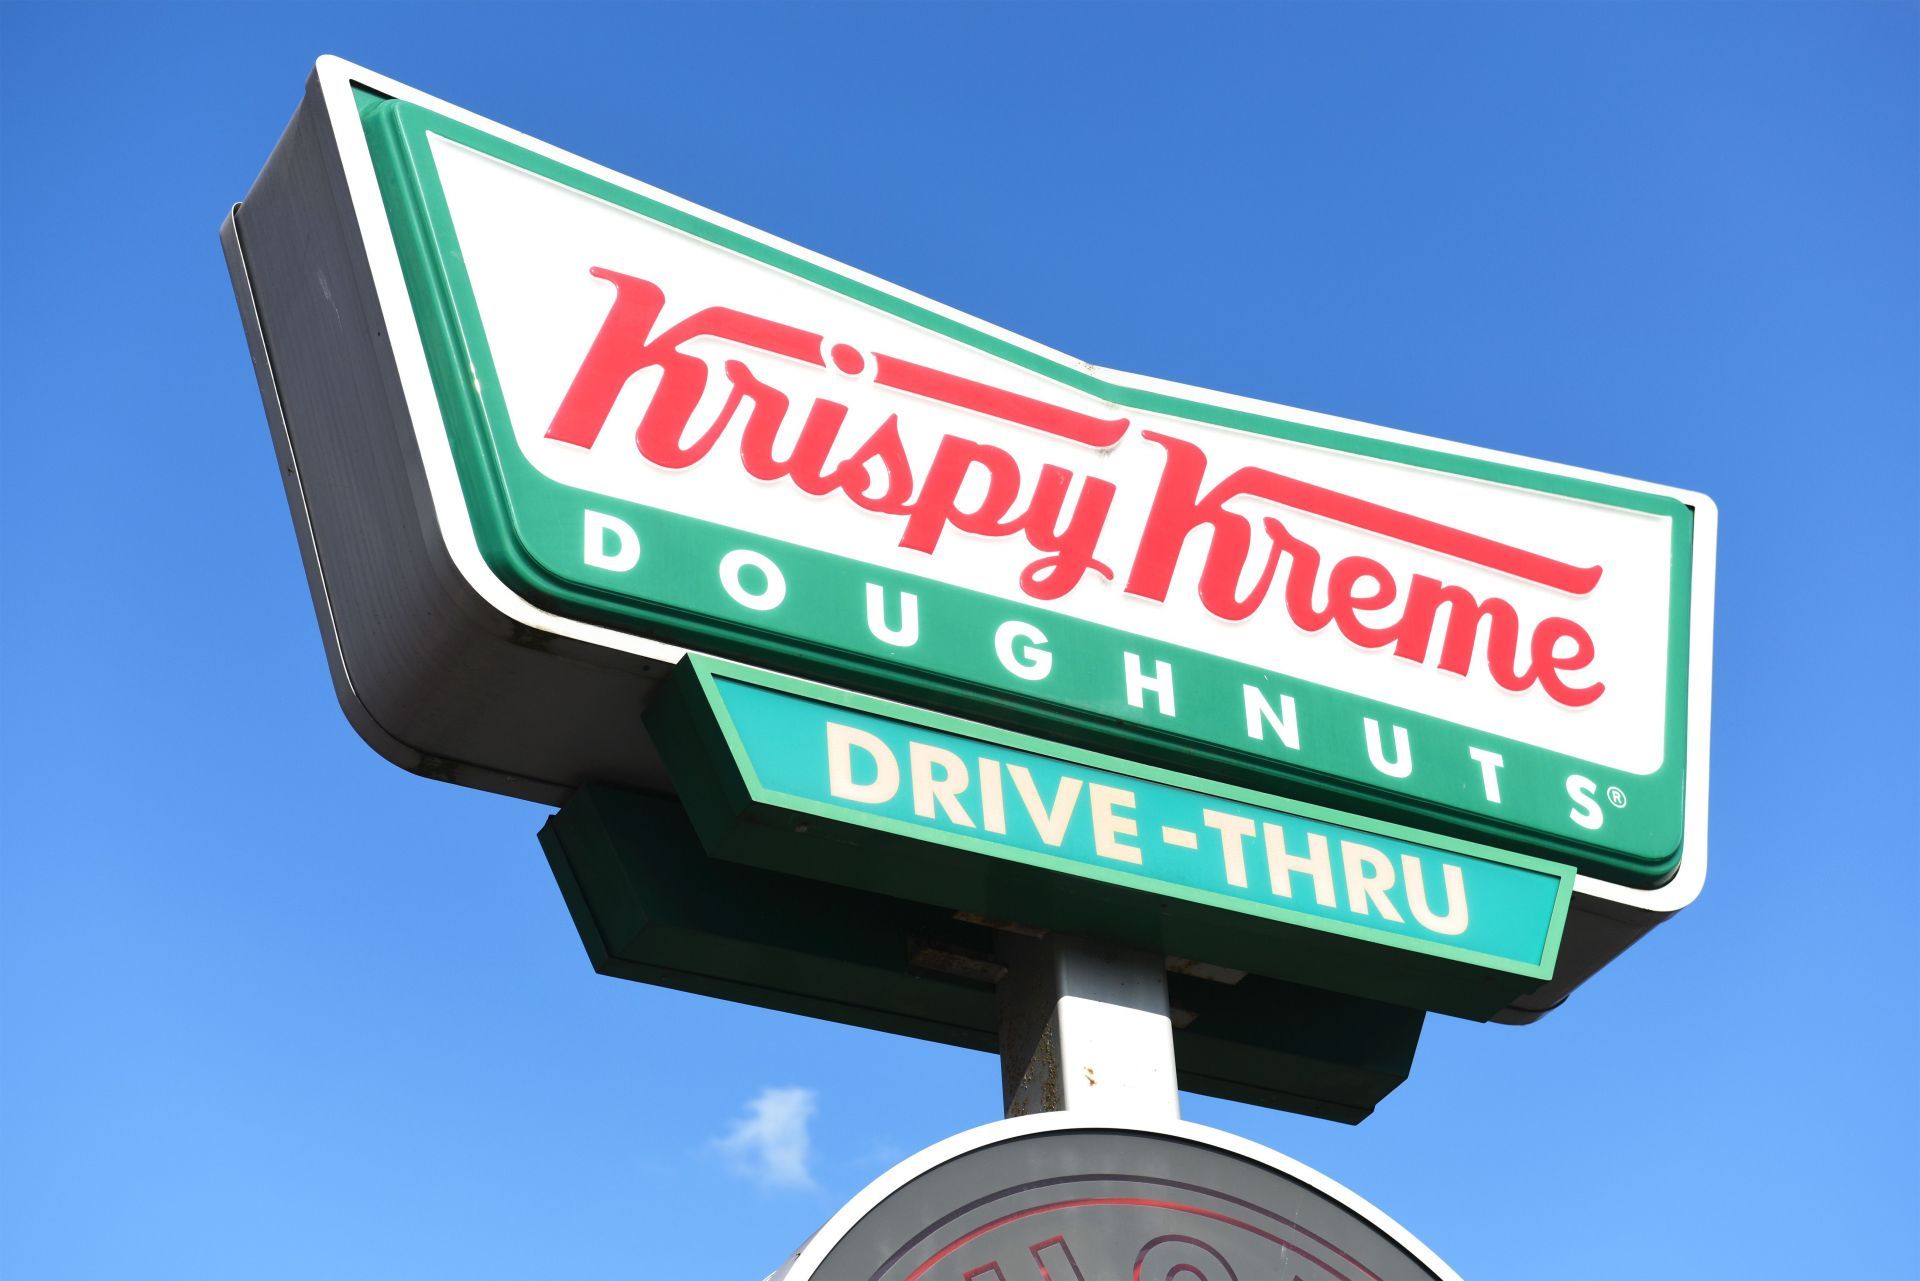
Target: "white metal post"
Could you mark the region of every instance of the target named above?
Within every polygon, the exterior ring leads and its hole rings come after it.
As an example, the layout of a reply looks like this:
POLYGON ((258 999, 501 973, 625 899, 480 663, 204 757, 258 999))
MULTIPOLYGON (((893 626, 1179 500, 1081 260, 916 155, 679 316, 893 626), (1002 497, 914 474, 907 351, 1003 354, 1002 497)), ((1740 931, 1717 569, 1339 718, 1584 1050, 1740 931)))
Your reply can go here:
POLYGON ((1008 972, 999 984, 1003 1100, 1007 1117, 1062 1110, 1147 1122, 1178 1119, 1179 1106, 1164 956, 1055 935, 1036 937, 1008 933, 1001 935, 999 955, 1008 972))

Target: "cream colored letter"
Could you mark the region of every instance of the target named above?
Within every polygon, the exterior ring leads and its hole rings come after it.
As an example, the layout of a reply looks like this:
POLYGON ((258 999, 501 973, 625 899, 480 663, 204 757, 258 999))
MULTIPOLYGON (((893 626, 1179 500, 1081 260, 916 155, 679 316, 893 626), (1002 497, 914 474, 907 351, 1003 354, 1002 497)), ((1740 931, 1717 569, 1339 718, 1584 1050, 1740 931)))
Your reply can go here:
POLYGON ((1032 775, 1023 765, 1009 764, 1007 769, 1016 791, 1042 840, 1055 847, 1062 844, 1083 784, 1081 779, 1064 775, 1059 782, 1051 810, 1042 804, 1032 775))
POLYGON ((934 819, 936 802, 949 821, 959 826, 972 828, 974 823, 959 801, 959 794, 968 787, 969 773, 964 761, 956 754, 945 749, 918 742, 909 742, 909 766, 912 782, 913 809, 916 815, 925 819, 934 819))
POLYGON ((1115 837, 1137 835, 1137 821, 1115 814, 1115 806, 1130 809, 1136 805, 1135 792, 1094 783, 1089 790, 1096 854, 1102 857, 1137 864, 1142 863, 1142 852, 1136 847, 1124 844, 1115 837))
POLYGON ((893 799, 899 789, 900 773, 896 759, 883 740, 868 732, 836 722, 827 722, 827 733, 830 792, 834 797, 870 805, 885 804, 893 799), (851 756, 854 748, 864 752, 874 762, 875 778, 864 784, 854 782, 851 756))
POLYGON ((1308 833, 1307 838, 1309 853, 1304 857, 1287 854, 1283 829, 1274 823, 1263 824, 1271 889, 1276 896, 1292 898, 1291 877, 1294 871, 1304 872, 1311 877, 1316 903, 1324 907, 1337 907, 1328 840, 1318 833, 1308 833))

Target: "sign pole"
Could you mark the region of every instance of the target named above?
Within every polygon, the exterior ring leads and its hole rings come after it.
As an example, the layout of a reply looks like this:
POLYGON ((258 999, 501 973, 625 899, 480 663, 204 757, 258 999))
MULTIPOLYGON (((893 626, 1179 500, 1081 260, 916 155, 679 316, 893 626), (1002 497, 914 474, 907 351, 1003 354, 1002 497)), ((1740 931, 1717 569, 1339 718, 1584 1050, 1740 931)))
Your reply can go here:
POLYGON ((1179 1103, 1165 960, 1161 955, 1055 934, 1036 936, 1010 932, 1000 935, 999 957, 1007 972, 998 984, 999 1032, 1004 1108, 1007 1117, 1066 1110, 1145 1124, 1179 1119, 1179 1103))

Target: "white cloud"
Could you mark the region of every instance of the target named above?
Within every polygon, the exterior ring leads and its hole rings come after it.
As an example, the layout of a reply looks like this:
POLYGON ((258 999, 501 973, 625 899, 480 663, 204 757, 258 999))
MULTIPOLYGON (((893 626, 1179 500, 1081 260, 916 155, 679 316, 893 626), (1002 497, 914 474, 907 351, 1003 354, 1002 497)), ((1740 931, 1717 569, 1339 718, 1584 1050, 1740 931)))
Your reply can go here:
POLYGON ((812 1190, 815 1186, 809 1167, 811 1158, 809 1124, 816 1109, 816 1092, 799 1086, 763 1089, 747 1106, 747 1115, 733 1122, 727 1133, 714 1141, 714 1146, 727 1160, 735 1172, 769 1190, 812 1190))

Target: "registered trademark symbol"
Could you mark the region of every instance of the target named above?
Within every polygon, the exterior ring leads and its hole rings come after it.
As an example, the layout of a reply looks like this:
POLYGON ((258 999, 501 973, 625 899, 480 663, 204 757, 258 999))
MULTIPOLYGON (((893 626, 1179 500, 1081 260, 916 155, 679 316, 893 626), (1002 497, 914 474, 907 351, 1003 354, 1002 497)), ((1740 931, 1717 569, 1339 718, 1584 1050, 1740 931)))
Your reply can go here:
POLYGON ((1618 786, 1609 786, 1607 793, 1607 798, 1610 804, 1616 808, 1625 808, 1627 804, 1627 797, 1623 789, 1618 786))

